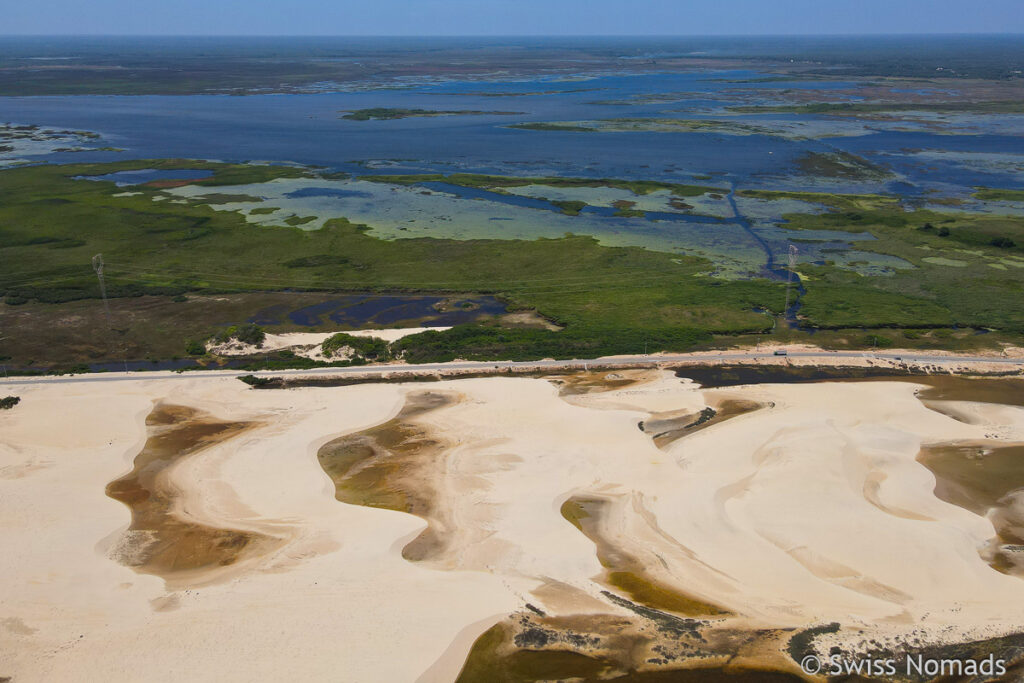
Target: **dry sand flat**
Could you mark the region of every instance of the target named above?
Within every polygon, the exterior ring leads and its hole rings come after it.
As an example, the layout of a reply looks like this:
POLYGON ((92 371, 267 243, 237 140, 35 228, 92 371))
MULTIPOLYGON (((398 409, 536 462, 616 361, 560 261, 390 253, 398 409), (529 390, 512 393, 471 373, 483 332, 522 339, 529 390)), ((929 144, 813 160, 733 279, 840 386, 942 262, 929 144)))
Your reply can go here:
MULTIPOLYGON (((629 657, 643 655, 691 611, 712 628, 747 633, 763 627, 774 655, 792 634, 777 630, 839 621, 843 629, 822 639, 853 648, 865 635, 898 641, 912 631, 926 644, 996 636, 1021 630, 1024 583, 991 567, 982 554, 996 533, 989 519, 935 497, 935 476, 916 460, 923 445, 968 442, 1024 443, 1024 408, 959 401, 920 400, 909 382, 765 385, 704 391, 665 372, 625 371, 597 382, 583 377, 569 393, 544 379, 504 378, 290 390, 252 390, 231 378, 18 386, 21 404, 0 418, 0 675, 19 680, 250 680, 453 681, 479 635, 527 629, 592 633, 580 656, 558 665, 593 666, 583 655, 603 654, 601 668, 678 666, 680 661, 622 661, 623 632, 633 639, 629 657), (219 423, 250 423, 245 429, 170 462, 156 477, 176 518, 209 528, 258 534, 269 539, 228 564, 161 574, 127 567, 122 544, 132 518, 128 507, 105 494, 107 485, 128 475, 160 425, 145 424, 157 405, 185 406, 219 423), (389 501, 417 476, 429 483, 428 515, 438 539, 427 552, 402 553, 427 528, 423 519, 395 510, 347 504, 317 458, 323 447, 366 432, 377 440, 374 461, 352 461, 385 496, 367 499, 389 501), (740 399, 754 406, 660 444, 638 423, 681 418, 740 399), (431 447, 407 448, 377 428, 391 421, 431 447), (453 397, 425 411, 401 412, 426 391, 453 397), (573 501, 593 501, 584 520, 562 516, 573 501), (388 471, 389 449, 397 444, 403 460, 388 471)), ((568 647, 541 639, 531 643, 540 651, 568 647)), ((782 656, 768 663, 785 669, 782 656)))

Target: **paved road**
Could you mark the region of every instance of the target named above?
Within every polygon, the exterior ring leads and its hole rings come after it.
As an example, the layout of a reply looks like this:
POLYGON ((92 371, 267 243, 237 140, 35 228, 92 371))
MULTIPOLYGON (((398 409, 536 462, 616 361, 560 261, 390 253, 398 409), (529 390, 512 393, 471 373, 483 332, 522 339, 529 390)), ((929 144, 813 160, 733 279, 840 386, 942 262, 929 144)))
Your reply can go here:
MULTIPOLYGON (((440 370, 480 370, 514 368, 570 369, 575 368, 605 368, 626 365, 656 365, 713 360, 749 360, 779 358, 770 352, 733 353, 689 355, 624 356, 615 358, 567 360, 463 362, 411 365, 386 365, 263 371, 253 372, 233 370, 191 371, 179 373, 167 371, 120 373, 103 373, 61 376, 43 376, 0 378, 0 385, 84 382, 136 381, 158 379, 189 379, 235 377, 250 374, 265 377, 338 376, 354 374, 382 375, 395 372, 425 374, 440 370)), ((864 358, 918 364, 953 363, 994 363, 1024 369, 1024 359, 952 355, 929 355, 831 351, 809 352, 789 352, 786 358, 864 358)))

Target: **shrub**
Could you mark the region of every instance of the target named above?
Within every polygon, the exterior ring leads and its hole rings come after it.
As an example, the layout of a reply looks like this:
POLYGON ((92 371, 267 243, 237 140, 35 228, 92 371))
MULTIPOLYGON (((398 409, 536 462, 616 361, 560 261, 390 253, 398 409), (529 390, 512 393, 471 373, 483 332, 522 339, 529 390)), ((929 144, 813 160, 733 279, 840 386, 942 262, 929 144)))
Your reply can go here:
POLYGON ((256 387, 269 385, 274 382, 274 378, 258 377, 250 374, 250 375, 239 376, 238 379, 248 385, 256 387))
POLYGON ((681 327, 674 327, 656 330, 567 328, 563 331, 553 331, 531 328, 517 328, 513 329, 477 324, 467 324, 454 327, 446 331, 427 331, 402 338, 392 345, 392 352, 399 353, 411 363, 444 362, 460 358, 470 360, 534 360, 540 358, 590 358, 608 355, 641 353, 648 344, 650 348, 674 351, 683 351, 711 341, 711 335, 704 331, 681 327))
POLYGON ((262 348, 267 333, 260 326, 253 324, 248 324, 240 326, 233 326, 215 336, 214 339, 217 343, 225 343, 233 339, 262 348))
POLYGON ((990 243, 993 246, 1006 249, 1013 248, 1017 245, 1012 239, 1005 237, 996 237, 991 240, 990 243))
POLYGON ((358 337, 344 333, 338 333, 323 341, 321 347, 325 356, 331 357, 339 350, 346 347, 351 348, 353 352, 353 360, 361 358, 368 360, 385 360, 391 356, 389 344, 381 339, 370 337, 358 337))
POLYGON ((14 396, 8 396, 0 399, 0 409, 7 410, 11 409, 19 403, 20 403, 20 397, 14 396))
POLYGON ((870 334, 865 337, 864 342, 865 345, 883 348, 891 347, 894 343, 893 340, 887 337, 875 334, 870 334))
POLYGON ((186 345, 186 353, 193 356, 201 356, 206 354, 206 348, 203 342, 195 340, 189 340, 186 345))

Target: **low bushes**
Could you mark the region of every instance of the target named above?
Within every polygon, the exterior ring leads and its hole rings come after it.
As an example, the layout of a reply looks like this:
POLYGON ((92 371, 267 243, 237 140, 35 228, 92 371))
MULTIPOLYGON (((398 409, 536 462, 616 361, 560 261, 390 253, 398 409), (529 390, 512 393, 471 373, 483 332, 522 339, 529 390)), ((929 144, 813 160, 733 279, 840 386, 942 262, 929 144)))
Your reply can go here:
POLYGON ((325 340, 321 346, 324 355, 329 358, 342 349, 347 348, 351 350, 353 358, 361 358, 371 361, 382 361, 391 358, 391 351, 387 342, 377 338, 356 336, 343 333, 338 333, 325 340))

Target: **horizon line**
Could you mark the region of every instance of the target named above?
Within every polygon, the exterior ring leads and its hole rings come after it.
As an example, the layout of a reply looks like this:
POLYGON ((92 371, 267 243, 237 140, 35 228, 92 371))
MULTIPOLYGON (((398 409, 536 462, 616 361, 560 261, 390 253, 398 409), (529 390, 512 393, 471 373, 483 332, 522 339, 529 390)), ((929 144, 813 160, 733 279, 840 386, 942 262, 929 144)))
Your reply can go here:
POLYGON ((817 33, 734 33, 656 34, 559 34, 549 33, 525 34, 388 34, 354 33, 350 34, 288 33, 277 34, 263 33, 54 33, 0 33, 0 38, 128 38, 349 38, 542 38, 720 38, 829 37, 906 37, 999 36, 1024 36, 1024 31, 1009 31, 1005 32, 893 32, 859 33, 827 32, 817 33))

